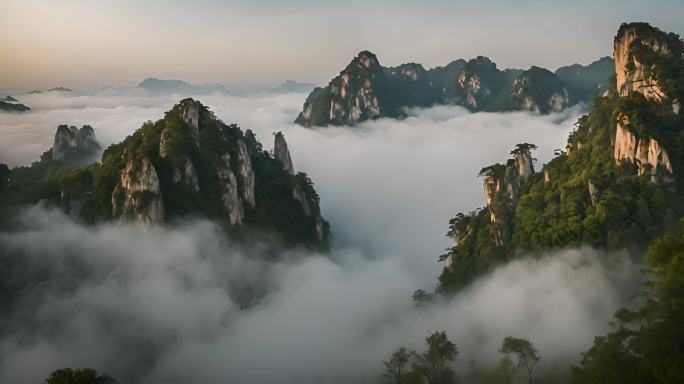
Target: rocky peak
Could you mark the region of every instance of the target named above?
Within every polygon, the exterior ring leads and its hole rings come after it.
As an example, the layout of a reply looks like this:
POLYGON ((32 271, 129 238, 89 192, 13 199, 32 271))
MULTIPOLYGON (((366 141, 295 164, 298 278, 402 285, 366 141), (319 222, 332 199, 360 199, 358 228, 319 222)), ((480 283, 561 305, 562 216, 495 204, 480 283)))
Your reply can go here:
POLYGON ((94 130, 90 125, 85 125, 79 129, 74 126, 59 125, 55 134, 52 149, 52 159, 79 162, 89 160, 95 156, 100 148, 95 136, 94 130))
POLYGON ((533 66, 518 76, 513 83, 513 90, 511 94, 511 100, 513 109, 532 111, 539 113, 559 112, 567 107, 571 104, 570 93, 565 87, 563 83, 556 75, 549 71, 539 67, 533 66))
POLYGON ((282 132, 277 132, 275 135, 274 151, 274 155, 276 159, 280 161, 283 167, 290 175, 294 175, 294 169, 290 154, 287 143, 282 132))
POLYGON ((510 227, 510 218, 517 203, 522 185, 534 174, 533 161, 530 151, 537 148, 534 144, 519 144, 511 152, 512 158, 508 160, 506 164, 496 164, 482 169, 479 175, 485 177, 483 185, 485 201, 490 214, 490 221, 498 225, 498 229, 495 238, 497 245, 502 246, 507 241, 510 227))
POLYGON ((202 105, 200 103, 190 98, 182 100, 179 104, 180 110, 180 115, 182 119, 192 130, 193 135, 196 137, 199 135, 199 109, 202 105))
POLYGON ((498 92, 502 86, 504 75, 489 58, 483 56, 479 56, 471 60, 464 66, 459 75, 457 81, 457 89, 460 89, 461 102, 471 109, 482 109, 498 92))
POLYGON ((391 75, 396 77, 403 78, 413 81, 417 81, 420 79, 425 79, 427 76, 427 72, 421 64, 415 63, 405 63, 407 64, 402 64, 394 68, 388 68, 391 75))
POLYGON ((362 66, 369 69, 379 65, 376 55, 369 51, 366 50, 359 52, 359 53, 351 63, 362 66))
POLYGON ((660 101, 666 97, 665 93, 652 68, 643 55, 643 51, 649 51, 657 55, 665 55, 670 52, 665 33, 645 23, 622 24, 614 40, 614 57, 618 96, 628 96, 634 91, 641 93, 649 100, 660 101))

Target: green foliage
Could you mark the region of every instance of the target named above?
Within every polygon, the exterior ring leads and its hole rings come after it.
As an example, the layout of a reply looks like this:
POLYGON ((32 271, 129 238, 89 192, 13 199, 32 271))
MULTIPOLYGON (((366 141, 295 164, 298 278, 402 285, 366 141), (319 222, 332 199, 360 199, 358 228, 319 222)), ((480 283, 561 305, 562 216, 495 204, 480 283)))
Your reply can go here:
POLYGON ((382 375, 383 379, 388 383, 399 384, 403 383, 403 379, 406 367, 409 362, 411 356, 405 347, 401 347, 396 351, 394 352, 389 360, 382 362, 385 368, 384 372, 382 375))
MULTIPOLYGON (((441 258, 451 258, 452 262, 440 275, 440 290, 446 293, 457 290, 498 264, 519 254, 537 253, 552 249, 588 245, 604 249, 628 248, 640 252, 652 240, 667 231, 677 227, 676 218, 684 214, 683 173, 679 168, 684 162, 684 132, 677 127, 684 126, 682 116, 675 115, 667 105, 646 100, 639 94, 620 98, 613 92, 608 98, 596 98, 591 112, 579 119, 568 140, 569 151, 560 154, 544 166, 543 173, 534 174, 520 189, 520 196, 514 207, 506 211, 497 196, 491 206, 467 215, 461 214, 450 223, 449 235, 467 234, 441 258), (617 119, 620 114, 628 115, 631 123, 628 129, 639 136, 656 137, 668 153, 674 168, 673 183, 652 183, 649 174, 637 175, 635 166, 628 162, 617 165, 613 158, 613 143, 617 119), (502 247, 497 247, 492 237, 500 228, 488 219, 490 209, 498 213, 506 212, 510 222, 510 237, 502 247), (592 204, 589 181, 598 189, 596 205, 592 204), (549 180, 545 180, 544 173, 548 174, 549 180)), ((506 168, 500 163, 480 170, 480 175, 501 180, 506 168)), ((524 149, 525 145, 512 151, 524 149)))
POLYGON ((458 355, 458 351, 455 344, 450 341, 444 331, 440 332, 435 332, 426 337, 427 350, 420 354, 413 352, 412 370, 422 376, 427 384, 446 384, 455 382, 455 374, 452 365, 458 355))
POLYGON ((117 384, 117 381, 106 374, 98 375, 96 370, 88 368, 81 369, 61 368, 63 369, 58 369, 52 372, 46 380, 46 384, 117 384))
POLYGON ((532 384, 533 382, 532 374, 534 367, 540 359, 535 348, 527 339, 508 336, 503 340, 500 352, 509 355, 511 354, 516 356, 518 363, 518 367, 525 369, 528 377, 528 382, 532 384))
POLYGON ((402 384, 417 384, 421 383, 432 384, 451 384, 456 382, 455 373, 452 366, 459 352, 455 344, 449 340, 445 331, 430 333, 425 339, 427 348, 424 352, 420 353, 414 351, 408 352, 403 346, 394 352, 388 361, 383 361, 384 371, 382 376, 385 381, 389 383, 402 384), (411 371, 405 371, 405 367, 411 362, 411 371))
POLYGON ((645 272, 651 279, 646 285, 643 293, 644 301, 637 311, 621 310, 616 314, 615 330, 607 335, 596 338, 592 347, 584 353, 581 364, 573 369, 571 383, 684 383, 684 294, 684 233, 680 232, 667 234, 656 240, 649 248, 645 258, 648 268, 645 272))

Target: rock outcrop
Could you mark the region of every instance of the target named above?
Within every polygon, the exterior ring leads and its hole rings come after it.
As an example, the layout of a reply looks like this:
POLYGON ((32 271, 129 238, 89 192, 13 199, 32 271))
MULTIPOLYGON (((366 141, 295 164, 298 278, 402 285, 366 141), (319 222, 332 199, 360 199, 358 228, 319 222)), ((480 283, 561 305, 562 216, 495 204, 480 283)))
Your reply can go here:
POLYGON ((501 247, 505 244, 510 234, 511 216, 519 198, 521 186, 534 174, 531 150, 537 147, 530 144, 519 144, 511 153, 512 157, 505 165, 497 164, 481 170, 480 175, 485 177, 483 184, 484 194, 486 206, 490 214, 490 220, 497 225, 497 231, 494 235, 495 243, 501 247))
POLYGON ((236 177, 231 167, 230 154, 227 152, 221 156, 217 169, 217 176, 221 186, 221 198, 223 205, 227 212, 230 225, 241 225, 244 218, 244 206, 239 194, 239 189, 236 177))
POLYGON ((253 208, 256 204, 254 188, 255 190, 255 174, 252 165, 251 158, 244 139, 241 138, 237 140, 237 159, 238 169, 237 174, 241 183, 242 198, 246 204, 253 208))
POLYGON ((309 217, 314 219, 316 235, 319 240, 325 238, 325 227, 327 224, 321 215, 318 196, 312 188, 308 185, 306 175, 302 174, 295 174, 295 173, 287 143, 284 136, 280 131, 275 134, 274 151, 274 155, 285 171, 292 176, 292 197, 299 202, 305 216, 309 217))
POLYGON ((622 24, 614 41, 614 56, 617 91, 619 96, 628 96, 635 91, 640 93, 650 100, 660 101, 667 97, 650 64, 642 62, 640 55, 635 53, 640 49, 646 49, 658 55, 664 55, 670 52, 665 39, 665 35, 658 30, 643 23, 622 24))
POLYGON ((656 139, 644 137, 638 138, 631 132, 627 129, 629 122, 628 118, 622 115, 617 125, 614 148, 614 159, 618 164, 624 161, 628 161, 637 167, 637 173, 641 175, 647 172, 651 175, 651 180, 655 183, 661 181, 668 182, 672 181, 673 168, 668 153, 660 144, 656 139))
POLYGON ((513 85, 513 90, 511 94, 511 105, 513 110, 525 110, 545 114, 553 112, 558 112, 566 108, 572 104, 569 91, 565 87, 562 81, 553 73, 545 69, 537 67, 533 67, 516 78, 513 85))
POLYGON ((55 134, 52 149, 52 158, 56 160, 72 161, 77 162, 88 160, 94 157, 100 151, 100 146, 95 137, 94 129, 90 125, 85 125, 79 129, 73 126, 59 125, 55 134))
POLYGON ((457 81, 457 88, 460 93, 460 100, 463 105, 471 109, 476 110, 482 109, 489 104, 492 99, 496 97, 503 86, 504 73, 497 68, 496 64, 486 57, 480 56, 469 61, 460 72, 457 81))
MULTIPOLYGON (((678 99, 667 93, 664 82, 667 67, 684 67, 684 59, 681 55, 673 54, 671 44, 682 45, 681 41, 672 37, 657 29, 643 23, 622 24, 614 41, 614 55, 616 78, 617 97, 630 97, 634 91, 639 93, 649 102, 667 106, 665 109, 676 115, 680 109, 678 99)), ((653 120, 637 116, 638 125, 632 124, 631 114, 643 112, 631 110, 619 113, 615 132, 613 159, 619 164, 626 161, 634 165, 638 175, 649 173, 653 182, 673 182, 673 169, 668 152, 663 145, 653 134, 659 127, 644 125, 653 124, 653 120)))
POLYGON ((274 154, 276 159, 280 161, 283 166, 283 169, 287 171, 290 175, 294 175, 294 169, 292 161, 288 147, 283 134, 280 132, 275 133, 274 154))
POLYGON ((114 218, 125 218, 147 226, 164 222, 164 205, 162 200, 160 183, 156 167, 152 163, 146 156, 138 164, 131 156, 122 171, 120 177, 120 182, 115 188, 112 197, 112 213, 114 218))

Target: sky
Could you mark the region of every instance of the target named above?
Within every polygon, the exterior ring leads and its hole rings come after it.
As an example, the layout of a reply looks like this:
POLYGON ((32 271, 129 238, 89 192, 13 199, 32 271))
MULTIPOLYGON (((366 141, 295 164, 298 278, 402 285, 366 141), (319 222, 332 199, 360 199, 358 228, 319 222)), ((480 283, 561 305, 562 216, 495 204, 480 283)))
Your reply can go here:
POLYGON ((406 62, 420 62, 429 67, 446 64, 455 59, 486 55, 503 67, 527 68, 535 64, 552 69, 577 62, 585 64, 611 53, 613 36, 621 22, 628 21, 647 21, 669 32, 684 33, 684 2, 676 0, 638 1, 632 0, 578 1, 500 0, 478 1, 356 0, 334 1, 292 0, 287 1, 207 0, 189 1, 169 0, 102 0, 97 2, 85 0, 43 1, 38 0, 3 0, 0 21, 0 89, 23 90, 60 86, 75 87, 95 87, 107 85, 133 85, 148 77, 180 79, 195 83, 217 83, 236 87, 276 84, 288 79, 324 84, 344 67, 355 54, 364 49, 374 51, 383 65, 391 66, 406 62))

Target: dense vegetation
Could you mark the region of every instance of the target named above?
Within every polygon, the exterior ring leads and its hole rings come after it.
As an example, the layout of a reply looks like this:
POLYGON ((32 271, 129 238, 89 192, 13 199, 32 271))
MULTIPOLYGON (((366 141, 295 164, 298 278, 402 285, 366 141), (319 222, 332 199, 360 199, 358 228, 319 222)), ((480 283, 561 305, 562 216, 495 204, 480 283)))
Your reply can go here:
MULTIPOLYGON (((684 115, 673 113, 670 104, 650 101, 638 92, 626 97, 618 97, 614 90, 607 97, 595 98, 591 112, 578 120, 575 130, 570 134, 566 149, 535 174, 522 186, 519 200, 515 206, 510 208, 510 238, 502 246, 492 239, 499 227, 490 221, 490 210, 503 204, 501 195, 496 198, 491 206, 468 214, 459 214, 450 221, 449 237, 462 233, 460 244, 449 249, 442 259, 451 258, 451 265, 440 275, 440 288, 445 291, 454 291, 493 267, 520 254, 538 253, 546 250, 588 245, 603 249, 630 248, 640 253, 652 239, 678 226, 677 219, 684 214, 684 179, 681 172, 684 156, 684 115), (659 175, 659 182, 653 183, 651 172, 637 173, 635 165, 629 162, 616 163, 613 157, 613 144, 618 116, 628 116, 630 124, 625 127, 637 137, 653 137, 668 151, 675 174, 664 176, 661 169, 652 171, 659 175), (672 177, 671 183, 663 179, 672 177)), ((671 92, 681 98, 682 93, 673 81, 671 92)))

